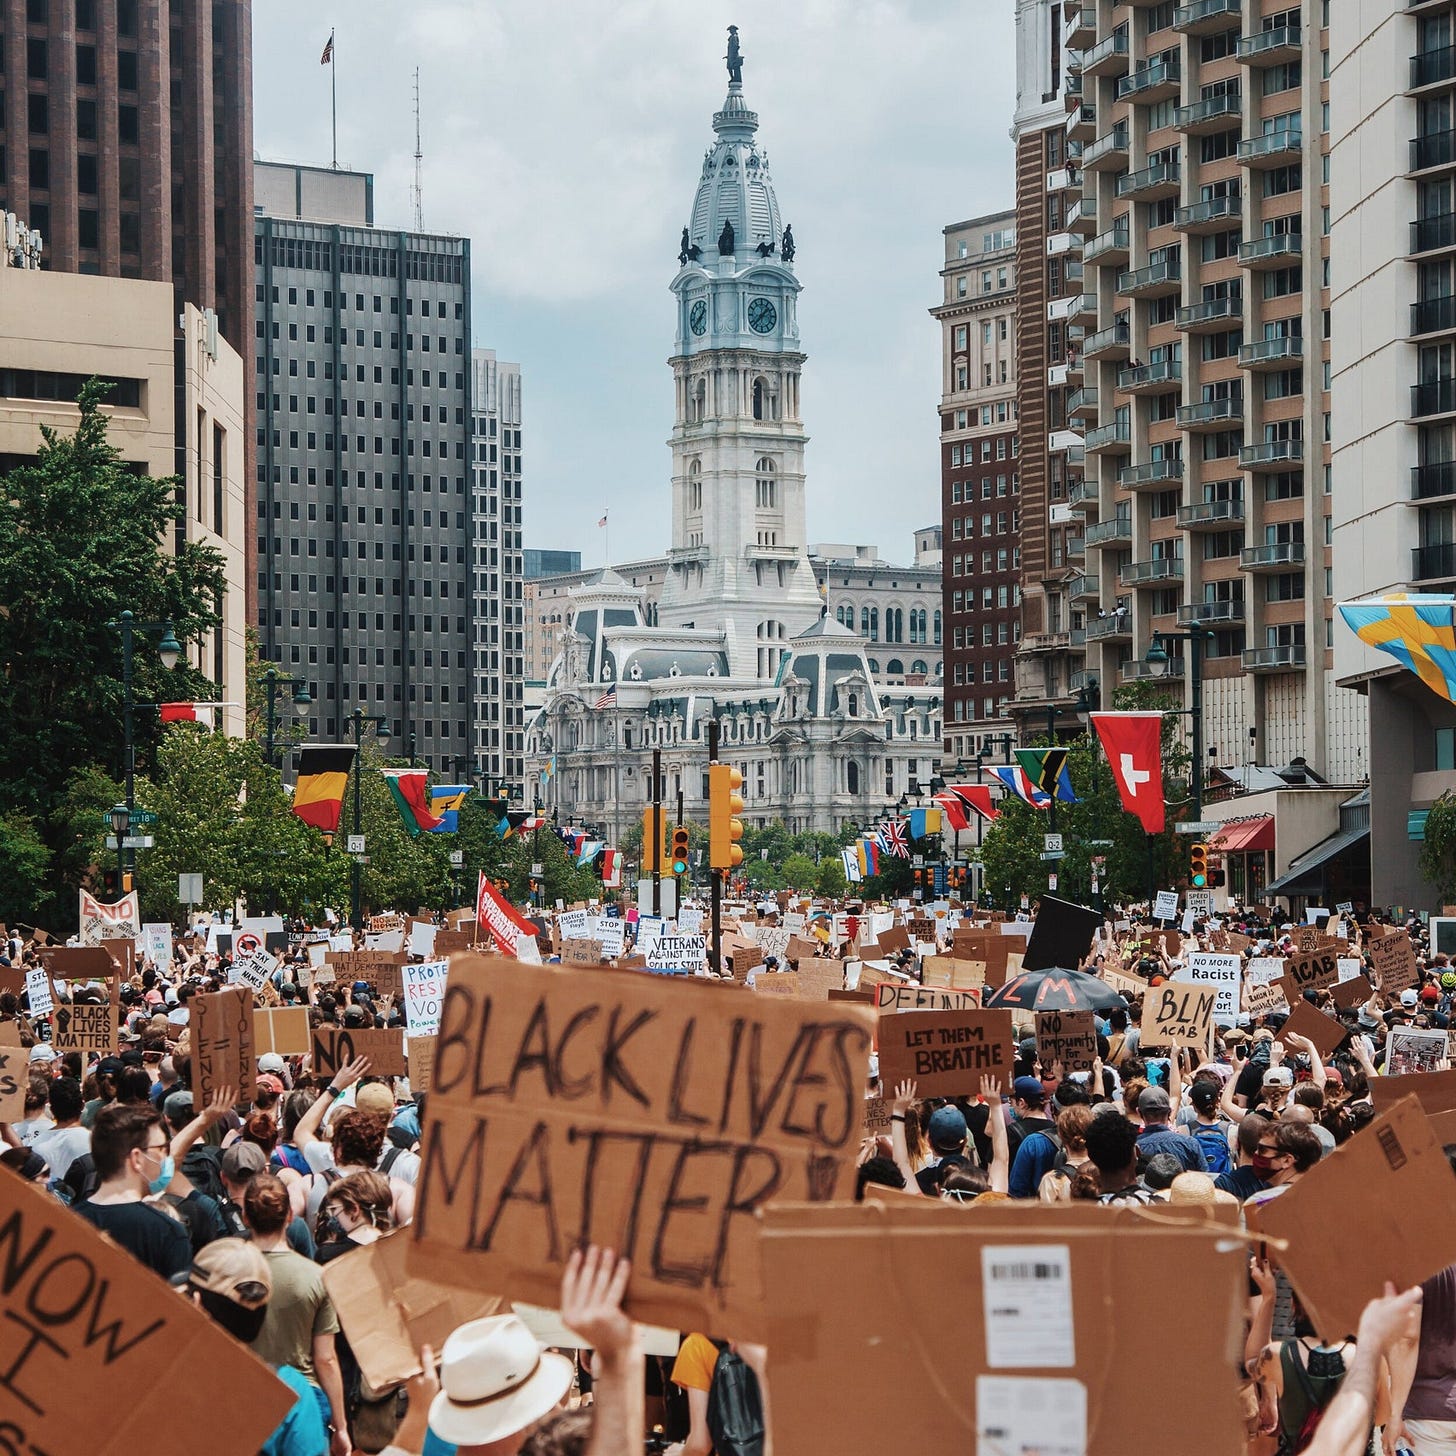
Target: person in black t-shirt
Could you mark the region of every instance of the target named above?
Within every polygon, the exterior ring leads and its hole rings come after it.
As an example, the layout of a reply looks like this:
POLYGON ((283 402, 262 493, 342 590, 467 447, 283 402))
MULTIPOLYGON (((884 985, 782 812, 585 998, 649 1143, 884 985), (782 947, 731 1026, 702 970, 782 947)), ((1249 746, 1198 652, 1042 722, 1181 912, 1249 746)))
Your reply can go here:
POLYGON ((146 1199, 163 1192, 172 1180, 174 1170, 167 1130, 161 1115, 149 1104, 113 1105, 100 1110, 92 1135, 92 1156, 100 1184, 88 1199, 74 1206, 76 1212, 108 1235, 144 1265, 168 1279, 189 1269, 193 1253, 187 1231, 182 1223, 146 1199))

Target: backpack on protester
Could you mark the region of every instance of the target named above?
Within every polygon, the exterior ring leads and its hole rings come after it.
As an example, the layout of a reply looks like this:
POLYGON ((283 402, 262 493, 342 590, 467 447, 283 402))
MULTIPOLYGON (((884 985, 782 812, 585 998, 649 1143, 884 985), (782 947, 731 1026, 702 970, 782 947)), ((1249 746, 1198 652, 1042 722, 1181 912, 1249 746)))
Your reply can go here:
POLYGON ((708 1394, 707 1423, 716 1456, 763 1456, 765 1433, 761 1393, 756 1375, 743 1359, 727 1346, 719 1343, 719 1353, 708 1394))
POLYGON ((1347 1371, 1341 1350, 1308 1350, 1310 1361, 1317 1361, 1317 1368, 1311 1371, 1299 1358, 1295 1348, 1301 1343, 1298 1339, 1287 1339, 1281 1345, 1281 1362, 1286 1372, 1292 1371, 1307 1409, 1292 1443, 1281 1431, 1278 1456, 1295 1456, 1307 1450, 1313 1441, 1324 1414, 1340 1387, 1347 1371))
POLYGON ((203 1143, 199 1143, 190 1148, 184 1157, 180 1171, 195 1188, 221 1204, 228 1196, 221 1177, 222 1149, 203 1143))
POLYGON ((1202 1153, 1210 1175, 1217 1176, 1233 1171, 1234 1165, 1229 1149, 1226 1123, 1220 1123, 1213 1126, 1198 1124, 1193 1128, 1193 1136, 1202 1153))

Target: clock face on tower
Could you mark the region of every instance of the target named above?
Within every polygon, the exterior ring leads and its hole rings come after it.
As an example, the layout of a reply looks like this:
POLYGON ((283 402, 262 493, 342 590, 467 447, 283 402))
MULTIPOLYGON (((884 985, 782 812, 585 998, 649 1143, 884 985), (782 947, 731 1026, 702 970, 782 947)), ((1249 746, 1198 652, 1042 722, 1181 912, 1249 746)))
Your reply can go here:
POLYGON ((693 333, 700 336, 706 331, 707 307, 705 301, 699 300, 693 303, 690 309, 689 318, 690 327, 693 333))
POLYGON ((748 309, 748 319, 751 329, 760 334, 766 334, 772 331, 777 321, 777 314, 774 304, 766 298, 755 298, 750 303, 748 309))

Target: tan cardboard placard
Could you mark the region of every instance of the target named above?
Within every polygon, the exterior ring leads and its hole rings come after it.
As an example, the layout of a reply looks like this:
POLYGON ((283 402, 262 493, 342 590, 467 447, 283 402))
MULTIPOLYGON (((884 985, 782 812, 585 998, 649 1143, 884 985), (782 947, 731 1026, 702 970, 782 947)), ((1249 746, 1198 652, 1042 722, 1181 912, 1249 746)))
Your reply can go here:
POLYGON ((361 980, 374 984, 381 995, 391 995, 398 999, 403 995, 402 967, 408 957, 403 953, 365 950, 349 952, 331 952, 326 955, 326 961, 340 979, 350 982, 361 980))
POLYGON ((309 1013, 306 1007, 254 1009, 255 1052, 257 1056, 272 1053, 286 1056, 307 1054, 311 1048, 311 1037, 309 1013))
POLYGON ((438 1035, 407 1036, 407 1053, 408 1075, 411 1093, 416 1095, 429 1090, 438 1037, 438 1035))
POLYGON ((955 989, 966 989, 985 986, 987 969, 986 961, 963 959, 952 957, 926 956, 922 962, 922 981, 924 985, 955 989))
POLYGON ((732 953, 732 972, 735 979, 743 979, 750 970, 755 970, 762 965, 764 958, 763 951, 756 945, 741 941, 736 944, 732 953))
POLYGON ((114 1051, 118 1043, 117 1008, 108 1001, 98 1005, 81 1003, 72 1005, 57 1003, 52 1018, 52 1041, 57 1051, 79 1050, 105 1055, 114 1051))
POLYGON ((433 954, 435 958, 446 958, 451 954, 469 950, 472 940, 471 934, 467 931, 441 929, 436 932, 433 954))
POLYGON ((17 1022, 0 1023, 0 1122, 13 1123, 23 1119, 25 1098, 28 1082, 28 1051, 21 1046, 20 1029, 17 1022))
POLYGON ((120 942, 112 941, 102 945, 70 947, 60 945, 44 947, 40 953, 39 960, 54 979, 78 981, 111 979, 120 976, 122 968, 120 942))
POLYGON ((1384 995, 1395 995, 1415 985, 1419 978, 1413 947, 1408 932, 1400 930, 1373 941, 1369 947, 1377 984, 1384 995))
POLYGON ((438 1351, 449 1334, 463 1323, 499 1312, 504 1302, 501 1298, 411 1276, 406 1268, 409 1234, 402 1229, 324 1264, 323 1279, 346 1338, 366 1380, 377 1391, 387 1390, 420 1373, 418 1349, 427 1343, 438 1351))
POLYGON ((1098 1048, 1096 1018, 1094 1011, 1053 1011, 1038 1011, 1035 1016, 1035 1030, 1038 1058, 1044 1071, 1059 1061, 1066 1072, 1090 1071, 1097 1056, 1098 1048))
POLYGON ((637 975, 463 956, 452 961, 422 1143, 409 1273, 554 1306, 566 1253, 583 1240, 611 1247, 633 1262, 626 1308, 639 1321, 742 1339, 761 1338, 766 1328, 754 1213, 767 1198, 848 1198, 852 1190, 874 1018, 864 1007, 748 996, 725 998, 719 986, 696 978, 637 975))
POLYGON ((1263 983, 1246 982, 1242 988, 1242 1007, 1252 1017, 1264 1016, 1274 1012, 1287 1011, 1289 1005, 1282 978, 1278 981, 1263 983))
POLYGON ((1369 1080, 1371 1100, 1377 1112, 1385 1112, 1406 1096, 1415 1096, 1426 1113, 1432 1115, 1456 1111, 1456 1069, 1442 1071, 1378 1077, 1369 1080))
POLYGON ((349 1028, 318 1026, 311 1030, 311 1066, 317 1076, 328 1078, 356 1057, 369 1057, 368 1076, 405 1076, 408 1072, 403 1033, 399 1029, 349 1028))
POLYGON ((1291 1002, 1292 1010, 1279 1035, 1281 1039, 1289 1032, 1308 1038, 1313 1042, 1322 1059, 1327 1059, 1343 1042, 1348 1034, 1346 1027, 1342 1023, 1320 1011, 1300 996, 1291 1002))
POLYGON ((873 1007, 875 1002, 875 993, 870 990, 831 989, 828 993, 827 1000, 833 1002, 857 1003, 873 1007))
MULTIPOLYGON (((1241 1347, 1248 1251, 1200 1209, 1009 1204, 981 1205, 972 1212, 934 1200, 888 1193, 873 1205, 771 1206, 762 1214, 764 1278, 774 1292, 769 1344, 774 1353, 773 1428, 776 1448, 793 1453, 863 1452, 875 1446, 865 1435, 883 1425, 884 1391, 896 1391, 894 1450, 948 1456, 952 1453, 1074 1451, 1092 1456, 1126 1456, 1128 1433, 1147 1424, 1147 1392, 1135 1381, 1108 1378, 1108 1371, 1125 1367, 1170 1307, 1189 1315, 1179 1326, 1198 1369, 1230 1369, 1241 1347), (865 1351, 874 1351, 874 1379, 834 1381, 833 1399, 824 1399, 824 1372, 852 1370, 865 1351), (1028 1264, 1044 1277, 1014 1286, 1048 1316, 1038 1340, 1011 1285, 1028 1264), (947 1300, 948 1287, 966 1293, 947 1300)), ((1244 1444, 1235 1380, 1195 1380, 1160 1412, 1157 1456, 1243 1456, 1244 1444)))
POLYGON ((911 942, 910 936, 903 926, 895 925, 879 933, 878 938, 879 958, 888 958, 910 948, 911 942))
POLYGON ((800 962, 796 973, 799 980, 801 997, 805 1000, 827 1000, 830 991, 843 988, 844 980, 843 962, 831 959, 810 959, 800 962))
POLYGON ((7 1309, 16 1328, 4 1337, 6 1440, 12 1449, 66 1456, 123 1456, 144 1450, 151 1456, 195 1456, 204 1431, 207 1450, 217 1456, 253 1456, 295 1403, 296 1394, 250 1351, 118 1245, 34 1184, 12 1177, 7 1181, 5 1226, 9 1248, 7 1309), (161 1383, 168 1391, 165 1419, 136 1395, 161 1383), (34 1325, 21 1312, 33 1311, 34 1325))
POLYGON ((561 957, 563 963, 575 965, 598 965, 602 963, 602 941, 595 939, 570 938, 562 940, 561 957))
POLYGON ((943 989, 899 981, 887 981, 877 985, 874 992, 877 1009, 883 1013, 900 1013, 912 1010, 971 1010, 980 1007, 983 993, 978 989, 943 989))
POLYGON ((799 1000, 803 998, 800 974, 796 972, 768 973, 759 968, 754 975, 753 990, 759 994, 799 1000))
POLYGON ((192 1057, 202 1101, 207 1102, 219 1089, 237 1087, 240 1100, 251 1100, 254 1095, 256 1063, 253 996, 246 986, 237 985, 218 992, 194 996, 189 1003, 192 1057))
POLYGON ((1210 984, 1194 982, 1169 983, 1149 988, 1145 996, 1140 1027, 1140 1046, 1145 1047, 1183 1045, 1206 1046, 1218 988, 1210 984))
POLYGON ((1365 1304, 1382 1294, 1387 1280, 1401 1291, 1423 1282, 1451 1264, 1451 1229, 1456 1223, 1456 1180, 1418 1100, 1407 1096, 1309 1170, 1279 1197, 1244 1209, 1251 1229, 1289 1242, 1279 1258, 1316 1330, 1327 1340, 1340 1340, 1357 1328, 1365 1304), (1398 1237, 1372 1237, 1372 1230, 1390 1228, 1393 1215, 1398 1219, 1398 1237))
POLYGON ((971 1009, 947 1011, 909 1011, 879 1017, 878 1044, 881 1086, 892 1088, 907 1079, 916 1081, 918 1098, 976 1095, 984 1075, 1008 1081, 1013 1063, 1011 1011, 971 1009))
POLYGON ((1335 1005, 1342 1009, 1359 1006, 1368 1001, 1374 989, 1367 975, 1361 974, 1328 988, 1335 1005))
POLYGON ((1286 957, 1286 976, 1299 991, 1323 989, 1338 982, 1338 956, 1333 948, 1315 950, 1295 956, 1286 957))
POLYGON ((1142 997, 1148 989, 1147 982, 1138 977, 1128 975, 1104 964, 1098 976, 1114 990, 1129 1000, 1142 997))
POLYGON ((816 942, 791 935, 785 951, 785 959, 791 962, 802 963, 816 958, 816 952, 819 946, 816 942))
POLYGON ((878 1096, 872 1096, 864 1098, 864 1115, 863 1136, 872 1136, 889 1135, 891 1130, 891 1100, 878 1096))

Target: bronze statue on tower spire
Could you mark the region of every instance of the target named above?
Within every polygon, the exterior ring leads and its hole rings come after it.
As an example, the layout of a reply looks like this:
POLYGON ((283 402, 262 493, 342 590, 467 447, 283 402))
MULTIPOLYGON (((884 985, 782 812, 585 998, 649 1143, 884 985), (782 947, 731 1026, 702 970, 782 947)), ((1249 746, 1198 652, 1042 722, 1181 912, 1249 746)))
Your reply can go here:
POLYGON ((729 25, 728 30, 729 36, 727 53, 725 60, 731 83, 742 84, 742 67, 744 58, 739 47, 738 34, 738 29, 736 25, 729 25))

